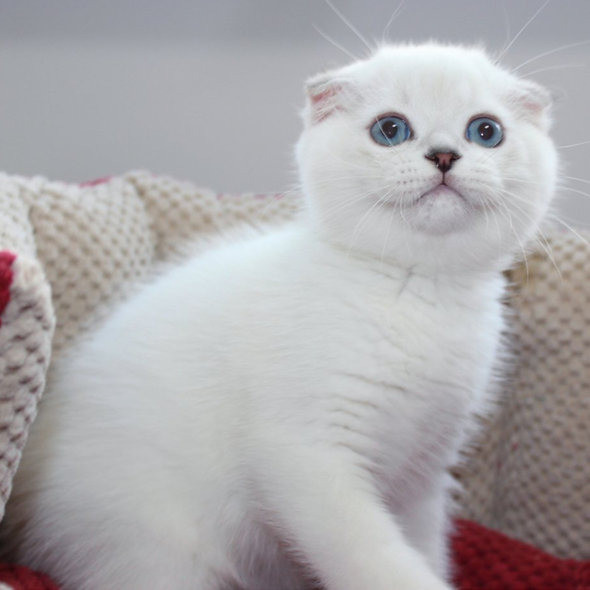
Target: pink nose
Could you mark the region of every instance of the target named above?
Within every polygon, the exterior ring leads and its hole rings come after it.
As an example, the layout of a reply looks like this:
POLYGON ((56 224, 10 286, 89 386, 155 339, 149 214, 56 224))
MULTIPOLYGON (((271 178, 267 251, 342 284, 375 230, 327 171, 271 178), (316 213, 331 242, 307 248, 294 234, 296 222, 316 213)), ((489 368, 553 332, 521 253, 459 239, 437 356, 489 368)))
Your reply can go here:
POLYGON ((443 173, 444 173, 451 169, 454 161, 458 160, 461 156, 455 152, 451 151, 436 151, 434 150, 425 155, 425 158, 433 162, 438 169, 443 173))

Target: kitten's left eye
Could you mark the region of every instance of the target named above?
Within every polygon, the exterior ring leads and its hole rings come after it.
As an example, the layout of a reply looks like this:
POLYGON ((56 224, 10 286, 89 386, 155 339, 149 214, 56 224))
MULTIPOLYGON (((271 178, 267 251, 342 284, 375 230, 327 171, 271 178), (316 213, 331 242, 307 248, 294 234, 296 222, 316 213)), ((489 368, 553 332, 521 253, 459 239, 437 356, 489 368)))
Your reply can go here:
POLYGON ((493 148, 499 145, 503 138, 503 132, 501 124, 494 119, 487 117, 477 117, 468 124, 466 131, 466 137, 468 140, 488 148, 493 148))
POLYGON ((409 139, 411 135, 411 131, 408 123, 402 117, 390 115, 379 118, 371 127, 370 132, 371 136, 376 143, 388 147, 397 145, 409 139))

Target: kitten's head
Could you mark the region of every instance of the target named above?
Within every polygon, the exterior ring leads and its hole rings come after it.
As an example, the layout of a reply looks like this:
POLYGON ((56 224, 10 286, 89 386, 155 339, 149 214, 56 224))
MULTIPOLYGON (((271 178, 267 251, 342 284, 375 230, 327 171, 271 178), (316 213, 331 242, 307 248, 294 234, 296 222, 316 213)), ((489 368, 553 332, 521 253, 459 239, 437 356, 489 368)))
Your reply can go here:
POLYGON ((496 268, 508 263, 535 233, 549 205, 556 181, 557 153, 548 135, 550 98, 547 92, 535 83, 518 78, 493 63, 482 50, 429 44, 416 46, 385 47, 368 59, 311 79, 307 84, 308 100, 304 115, 306 126, 297 147, 298 162, 311 213, 320 233, 345 248, 410 265, 440 268, 496 268))

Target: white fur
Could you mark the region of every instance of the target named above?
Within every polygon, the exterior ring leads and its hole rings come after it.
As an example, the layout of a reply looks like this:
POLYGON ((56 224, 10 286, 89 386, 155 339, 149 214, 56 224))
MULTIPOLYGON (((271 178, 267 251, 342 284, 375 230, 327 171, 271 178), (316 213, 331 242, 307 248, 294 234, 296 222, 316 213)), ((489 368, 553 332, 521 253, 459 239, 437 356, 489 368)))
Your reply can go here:
POLYGON ((299 590, 318 580, 329 590, 449 590, 447 543, 449 474, 474 410, 483 407, 501 332, 502 270, 533 234, 552 198, 557 156, 547 135, 546 107, 539 87, 527 85, 495 66, 478 50, 430 45, 385 48, 369 59, 312 81, 305 130, 297 149, 309 214, 286 230, 213 250, 172 271, 115 312, 107 324, 56 366, 19 472, 3 532, 11 558, 49 572, 68 590, 138 589, 251 590, 299 590), (464 199, 411 204, 440 181, 441 174, 423 154, 441 143, 463 154, 447 176, 464 199), (391 149, 375 144, 367 131, 375 116, 393 111, 406 115, 414 128, 415 138, 391 149), (468 142, 464 135, 468 120, 480 112, 500 118, 507 133, 503 144, 491 150, 468 142), (329 103, 312 97, 327 87, 329 103))

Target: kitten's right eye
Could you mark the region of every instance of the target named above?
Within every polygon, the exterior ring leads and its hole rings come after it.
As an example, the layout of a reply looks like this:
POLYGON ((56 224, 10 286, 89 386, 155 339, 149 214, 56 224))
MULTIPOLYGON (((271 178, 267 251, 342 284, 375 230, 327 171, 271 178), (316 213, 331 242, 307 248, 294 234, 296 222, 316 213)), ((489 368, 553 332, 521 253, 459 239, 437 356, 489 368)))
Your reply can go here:
POLYGON ((388 147, 397 145, 407 140, 411 137, 411 130, 409 124, 402 118, 398 116, 389 115, 380 118, 371 126, 370 131, 371 136, 374 141, 379 144, 388 147))

